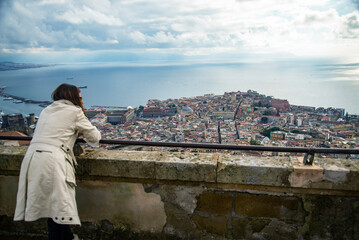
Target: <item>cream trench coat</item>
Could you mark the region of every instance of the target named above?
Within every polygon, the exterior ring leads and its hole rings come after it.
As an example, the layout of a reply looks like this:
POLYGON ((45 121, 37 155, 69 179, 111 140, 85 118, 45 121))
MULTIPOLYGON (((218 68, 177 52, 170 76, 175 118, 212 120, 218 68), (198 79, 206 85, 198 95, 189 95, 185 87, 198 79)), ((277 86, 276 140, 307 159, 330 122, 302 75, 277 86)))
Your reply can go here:
POLYGON ((75 185, 76 187, 75 174, 76 160, 72 151, 78 133, 82 133, 86 142, 93 146, 97 145, 101 137, 100 133, 89 121, 83 113, 81 108, 73 104, 67 100, 59 100, 54 102, 43 110, 38 121, 33 138, 21 164, 16 206, 14 220, 34 221, 40 218, 52 218, 56 223, 63 224, 81 224, 78 214, 75 196, 75 185))

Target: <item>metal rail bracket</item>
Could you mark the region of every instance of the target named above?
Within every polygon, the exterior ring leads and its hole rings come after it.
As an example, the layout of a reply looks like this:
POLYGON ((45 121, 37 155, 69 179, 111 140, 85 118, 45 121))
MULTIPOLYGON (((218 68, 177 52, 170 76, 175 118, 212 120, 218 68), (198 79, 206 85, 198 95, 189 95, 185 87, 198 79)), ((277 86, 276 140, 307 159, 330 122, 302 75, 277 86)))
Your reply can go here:
POLYGON ((313 163, 314 157, 314 152, 306 152, 303 161, 304 166, 305 165, 310 165, 310 167, 313 163), (309 159, 308 157, 309 155, 309 159))

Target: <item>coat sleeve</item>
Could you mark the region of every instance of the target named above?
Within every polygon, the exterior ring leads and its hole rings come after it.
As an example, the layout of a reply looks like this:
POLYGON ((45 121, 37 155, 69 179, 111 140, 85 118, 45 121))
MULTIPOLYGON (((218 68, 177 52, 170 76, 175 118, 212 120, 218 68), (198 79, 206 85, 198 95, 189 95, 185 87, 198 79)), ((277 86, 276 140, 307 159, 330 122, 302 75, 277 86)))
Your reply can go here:
POLYGON ((80 108, 77 114, 76 130, 77 130, 84 135, 84 139, 90 146, 94 147, 98 145, 101 138, 101 134, 97 129, 96 127, 92 125, 81 109, 80 108))

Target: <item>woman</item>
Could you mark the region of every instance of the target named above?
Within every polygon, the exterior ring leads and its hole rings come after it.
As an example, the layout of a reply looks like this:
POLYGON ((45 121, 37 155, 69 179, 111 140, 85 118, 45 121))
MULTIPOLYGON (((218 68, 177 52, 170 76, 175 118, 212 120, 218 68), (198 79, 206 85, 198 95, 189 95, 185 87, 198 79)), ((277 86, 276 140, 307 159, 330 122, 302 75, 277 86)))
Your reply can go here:
POLYGON ((74 238, 69 225, 76 224, 81 224, 79 219, 75 197, 75 168, 77 164, 72 150, 78 134, 82 134, 86 142, 93 146, 97 145, 101 137, 100 132, 90 123, 85 114, 81 94, 78 87, 67 84, 62 84, 51 94, 54 102, 43 110, 40 115, 33 138, 22 162, 20 173, 16 207, 14 220, 34 221, 40 218, 48 218, 49 239, 72 239, 74 238))

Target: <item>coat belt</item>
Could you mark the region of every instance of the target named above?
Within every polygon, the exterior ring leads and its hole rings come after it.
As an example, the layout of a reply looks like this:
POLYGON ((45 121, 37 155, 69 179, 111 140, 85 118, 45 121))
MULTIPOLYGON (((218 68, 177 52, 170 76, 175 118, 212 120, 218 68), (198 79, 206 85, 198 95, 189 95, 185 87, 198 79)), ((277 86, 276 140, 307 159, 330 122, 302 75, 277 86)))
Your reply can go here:
POLYGON ((65 153, 68 157, 73 166, 75 167, 77 166, 77 162, 73 152, 73 149, 69 147, 65 144, 58 140, 45 138, 36 138, 32 140, 31 143, 37 143, 46 144, 57 147, 64 151, 65 153))

